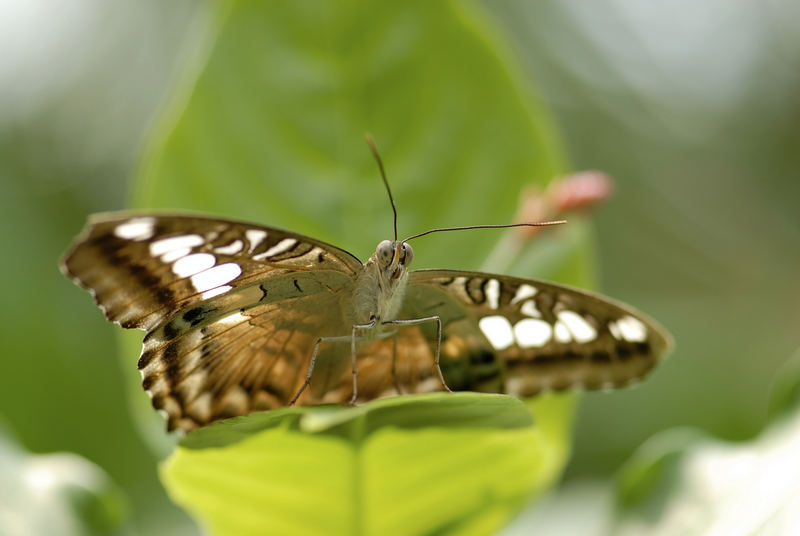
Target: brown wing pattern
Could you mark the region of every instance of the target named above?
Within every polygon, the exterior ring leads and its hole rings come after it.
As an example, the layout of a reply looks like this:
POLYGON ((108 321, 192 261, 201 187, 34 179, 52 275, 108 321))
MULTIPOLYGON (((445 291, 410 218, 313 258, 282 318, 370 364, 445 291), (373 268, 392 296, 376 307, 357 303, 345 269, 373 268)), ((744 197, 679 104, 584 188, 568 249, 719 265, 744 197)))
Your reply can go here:
MULTIPOLYGON (((287 405, 303 382, 317 338, 349 336, 352 327, 342 314, 353 291, 354 279, 364 266, 346 251, 313 239, 277 229, 203 216, 114 213, 93 216, 62 262, 63 271, 91 293, 110 321, 147 331, 138 365, 154 406, 165 414, 169 429, 190 430, 220 419, 287 405)), ((472 272, 425 270, 411 272, 400 318, 413 319, 438 315, 442 321, 441 369, 450 389, 532 395, 544 390, 576 387, 599 388, 625 385, 643 377, 671 347, 668 335, 653 321, 626 305, 583 291, 546 282, 472 272)), ((414 326, 400 326, 383 331, 382 338, 359 342, 358 385, 360 402, 398 393, 430 392, 443 389, 433 369, 435 322, 414 326)), ((296 403, 347 403, 352 393, 349 343, 326 341, 321 345, 311 383, 296 403)))
MULTIPOLYGON (((435 322, 429 325, 413 326, 393 326, 391 330, 396 335, 389 335, 385 338, 367 342, 359 347, 358 370, 358 402, 365 402, 378 398, 402 394, 423 393, 442 390, 441 383, 434 369, 435 322)), ((346 403, 350 400, 352 393, 351 374, 340 375, 339 385, 324 396, 326 402, 346 403)))
MULTIPOLYGON (((166 414, 168 429, 190 430, 214 421, 259 410, 272 409, 285 406, 300 387, 304 379, 315 342, 320 336, 336 336, 349 332, 341 313, 340 302, 350 282, 340 273, 323 271, 273 278, 259 284, 231 291, 180 313, 146 335, 138 365, 143 377, 143 386, 152 397, 153 406, 166 414)), ((349 344, 322 344, 311 386, 305 390, 297 404, 311 404, 325 401, 340 402, 336 390, 324 395, 338 383, 349 363, 349 344)))
MULTIPOLYGON (((623 386, 641 379, 671 348, 671 339, 658 324, 631 307, 585 291, 542 281, 473 272, 434 270, 418 270, 411 274, 404 315, 419 316, 439 314, 444 324, 441 361, 443 373, 451 389, 501 392, 529 396, 545 391, 582 387, 592 389, 623 386)), ((429 329, 426 334, 430 340, 434 335, 429 329)))
POLYGON ((198 216, 138 214, 121 212, 94 215, 62 261, 63 272, 91 292, 109 320, 128 328, 153 329, 166 317, 219 293, 277 275, 312 270, 328 270, 354 276, 362 265, 355 257, 338 248, 310 238, 285 231, 241 222, 198 216))
MULTIPOLYGON (((93 216, 61 264, 65 273, 91 292, 108 319, 127 327, 147 330, 139 363, 145 390, 151 395, 154 407, 166 413, 168 428, 188 430, 222 418, 285 405, 302 382, 316 337, 347 334, 340 301, 348 296, 361 263, 354 256, 328 244, 281 230, 209 217, 118 213, 93 216)), ((298 403, 314 403, 337 382, 349 360, 338 358, 348 345, 333 345, 322 350, 313 382, 298 403)))

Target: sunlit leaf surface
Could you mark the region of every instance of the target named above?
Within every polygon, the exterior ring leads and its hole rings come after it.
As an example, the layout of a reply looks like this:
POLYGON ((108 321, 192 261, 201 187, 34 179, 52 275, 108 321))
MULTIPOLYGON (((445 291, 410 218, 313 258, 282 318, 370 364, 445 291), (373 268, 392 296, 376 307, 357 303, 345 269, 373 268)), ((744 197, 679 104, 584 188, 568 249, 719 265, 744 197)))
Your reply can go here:
MULTIPOLYGON (((359 407, 290 408, 229 420, 191 433, 182 440, 177 451, 163 467, 163 478, 174 499, 191 511, 216 534, 486 534, 498 529, 534 492, 550 485, 562 460, 552 458, 552 448, 562 439, 549 435, 555 430, 537 427, 532 410, 521 401, 509 396, 460 393, 411 396, 381 400, 359 407)), ((550 414, 567 423, 572 406, 568 398, 551 399, 550 414)))

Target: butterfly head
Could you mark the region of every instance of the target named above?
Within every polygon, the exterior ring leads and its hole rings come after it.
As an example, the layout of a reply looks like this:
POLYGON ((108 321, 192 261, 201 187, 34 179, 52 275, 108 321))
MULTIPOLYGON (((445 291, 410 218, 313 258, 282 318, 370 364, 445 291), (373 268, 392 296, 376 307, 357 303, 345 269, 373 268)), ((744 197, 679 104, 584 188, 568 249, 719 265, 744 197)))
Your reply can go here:
POLYGON ((407 242, 399 241, 383 240, 377 246, 374 258, 383 274, 390 279, 396 279, 406 271, 413 259, 413 251, 411 247, 407 242))

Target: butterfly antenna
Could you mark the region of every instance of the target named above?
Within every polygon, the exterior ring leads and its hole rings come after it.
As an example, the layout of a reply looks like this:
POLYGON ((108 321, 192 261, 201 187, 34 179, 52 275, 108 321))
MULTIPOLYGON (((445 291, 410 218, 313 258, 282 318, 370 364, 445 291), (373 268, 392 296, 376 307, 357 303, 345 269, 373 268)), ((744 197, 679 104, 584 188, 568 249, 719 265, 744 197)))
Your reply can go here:
POLYGON ((554 220, 556 221, 534 222, 526 222, 507 224, 485 225, 476 225, 456 227, 440 228, 433 229, 411 236, 403 240, 403 242, 433 233, 437 232, 476 229, 481 229, 490 228, 494 229, 516 227, 540 227, 566 224, 567 220, 554 220))
POLYGON ((397 211, 390 187, 385 172, 384 167, 373 136, 368 132, 366 135, 366 140, 377 162, 383 182, 388 193, 394 216, 394 238, 397 242, 397 211))

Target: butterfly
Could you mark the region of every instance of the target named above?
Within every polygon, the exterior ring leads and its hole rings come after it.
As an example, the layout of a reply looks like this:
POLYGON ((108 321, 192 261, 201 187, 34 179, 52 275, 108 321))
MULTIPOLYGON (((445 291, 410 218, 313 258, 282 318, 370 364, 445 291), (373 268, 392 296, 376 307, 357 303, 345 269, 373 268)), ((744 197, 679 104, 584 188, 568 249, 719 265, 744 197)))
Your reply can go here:
POLYGON ((583 387, 590 389, 624 386, 642 378, 670 348, 669 337, 658 324, 633 308, 596 294, 544 281, 466 271, 429 269, 409 271, 414 252, 406 241, 383 241, 365 264, 343 249, 296 233, 255 224, 198 215, 121 213, 95 214, 62 262, 64 272, 92 294, 107 318, 123 327, 146 330, 138 366, 154 407, 166 415, 168 428, 188 431, 217 420, 289 404, 346 403, 391 395, 453 389, 532 396, 543 391, 583 387))
MULTIPOLYGON (((545 281, 459 270, 408 270, 414 255, 408 240, 433 232, 460 228, 436 229, 397 241, 395 209, 395 239, 382 241, 366 262, 333 245, 285 230, 210 216, 122 212, 93 215, 61 262, 62 272, 91 293, 109 321, 146 331, 138 363, 143 387, 166 420, 168 430, 189 431, 222 419, 293 404, 356 403, 399 394, 462 390, 531 396, 549 390, 614 388, 639 381, 669 351, 671 338, 656 322, 631 307, 593 293, 545 281)), ((392 202, 381 159, 371 144, 392 202)), ((545 223, 474 227, 504 227, 545 223)))

